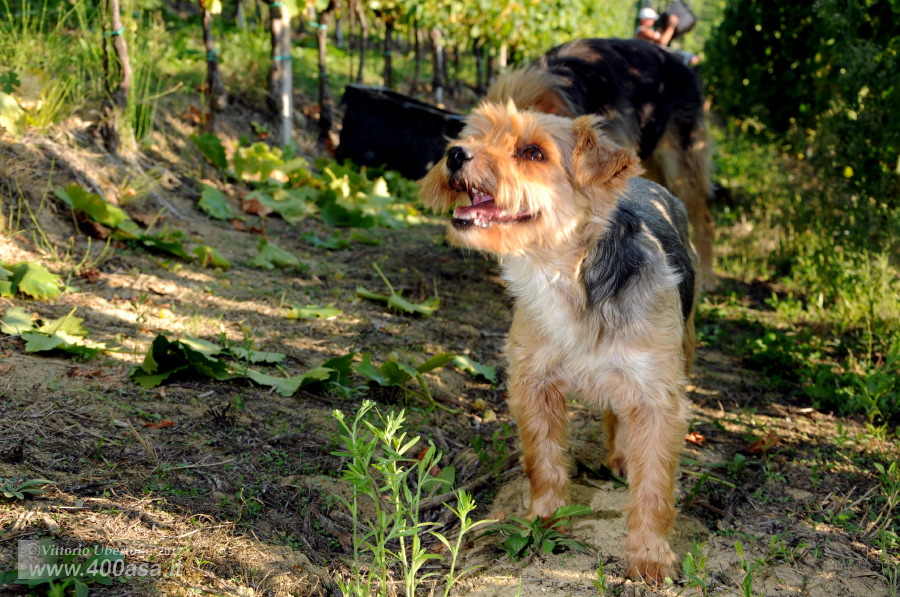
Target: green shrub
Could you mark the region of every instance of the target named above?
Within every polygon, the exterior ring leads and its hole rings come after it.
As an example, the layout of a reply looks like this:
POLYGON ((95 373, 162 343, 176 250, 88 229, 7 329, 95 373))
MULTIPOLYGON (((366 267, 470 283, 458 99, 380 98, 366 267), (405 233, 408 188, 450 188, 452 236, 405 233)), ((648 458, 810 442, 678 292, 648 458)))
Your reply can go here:
POLYGON ((721 23, 706 43, 707 62, 704 72, 708 92, 718 112, 747 129, 779 138, 795 158, 811 163, 817 186, 828 190, 819 197, 801 196, 806 210, 813 212, 822 226, 841 244, 853 243, 860 247, 895 244, 894 232, 900 222, 896 214, 900 201, 900 134, 900 86, 895 75, 900 69, 900 35, 895 25, 900 5, 892 0, 823 0, 803 6, 771 0, 738 0, 726 6, 721 23))

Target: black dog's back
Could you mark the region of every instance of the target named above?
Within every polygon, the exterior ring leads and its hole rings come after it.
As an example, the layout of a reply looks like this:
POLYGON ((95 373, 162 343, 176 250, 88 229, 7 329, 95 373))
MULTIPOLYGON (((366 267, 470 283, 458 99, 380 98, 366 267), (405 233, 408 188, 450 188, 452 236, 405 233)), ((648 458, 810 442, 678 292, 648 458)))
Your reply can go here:
POLYGON ((703 117, 703 101, 699 81, 695 74, 671 53, 643 40, 607 39, 581 39, 557 46, 536 61, 535 65, 557 76, 559 81, 558 89, 568 100, 575 115, 592 113, 607 116, 613 128, 619 128, 617 141, 638 138, 637 149, 640 158, 645 159, 652 153, 671 121, 677 124, 683 146, 688 146, 691 133, 703 117))

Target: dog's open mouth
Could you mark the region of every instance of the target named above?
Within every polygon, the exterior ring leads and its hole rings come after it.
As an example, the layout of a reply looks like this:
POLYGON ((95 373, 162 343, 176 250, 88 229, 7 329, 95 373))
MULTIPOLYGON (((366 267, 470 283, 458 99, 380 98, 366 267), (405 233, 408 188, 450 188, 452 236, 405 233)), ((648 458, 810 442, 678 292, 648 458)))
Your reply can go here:
POLYGON ((452 220, 453 226, 458 229, 463 229, 473 226, 477 226, 481 228, 488 228, 495 224, 517 223, 532 220, 536 215, 526 210, 513 214, 509 213, 495 204, 494 197, 473 187, 466 190, 472 202, 470 206, 459 206, 455 208, 452 220))

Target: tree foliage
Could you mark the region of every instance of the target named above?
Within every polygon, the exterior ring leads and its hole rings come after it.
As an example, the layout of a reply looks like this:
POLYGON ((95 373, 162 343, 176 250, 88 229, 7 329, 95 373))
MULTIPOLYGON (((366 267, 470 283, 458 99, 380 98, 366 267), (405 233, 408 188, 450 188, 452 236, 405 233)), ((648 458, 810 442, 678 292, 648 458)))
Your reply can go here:
POLYGON ((900 32, 895 25, 900 12, 899 0, 818 0, 803 7, 774 0, 737 0, 727 4, 721 23, 706 44, 707 63, 704 68, 708 91, 718 110, 728 117, 739 120, 749 129, 765 130, 797 144, 827 178, 835 178, 865 199, 871 196, 897 207, 900 169, 900 117, 896 108, 900 103, 900 32))

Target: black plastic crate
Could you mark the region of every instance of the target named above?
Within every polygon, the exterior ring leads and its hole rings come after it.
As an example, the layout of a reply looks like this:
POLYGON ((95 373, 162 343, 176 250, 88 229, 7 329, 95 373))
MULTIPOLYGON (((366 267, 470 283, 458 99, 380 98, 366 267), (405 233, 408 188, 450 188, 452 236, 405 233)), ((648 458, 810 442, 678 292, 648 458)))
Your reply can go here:
POLYGON ((387 166, 414 180, 420 178, 444 156, 449 139, 455 138, 463 127, 463 115, 444 110, 384 88, 352 84, 346 86, 342 102, 346 104, 337 156, 340 161, 348 158, 361 165, 372 166, 387 166))

